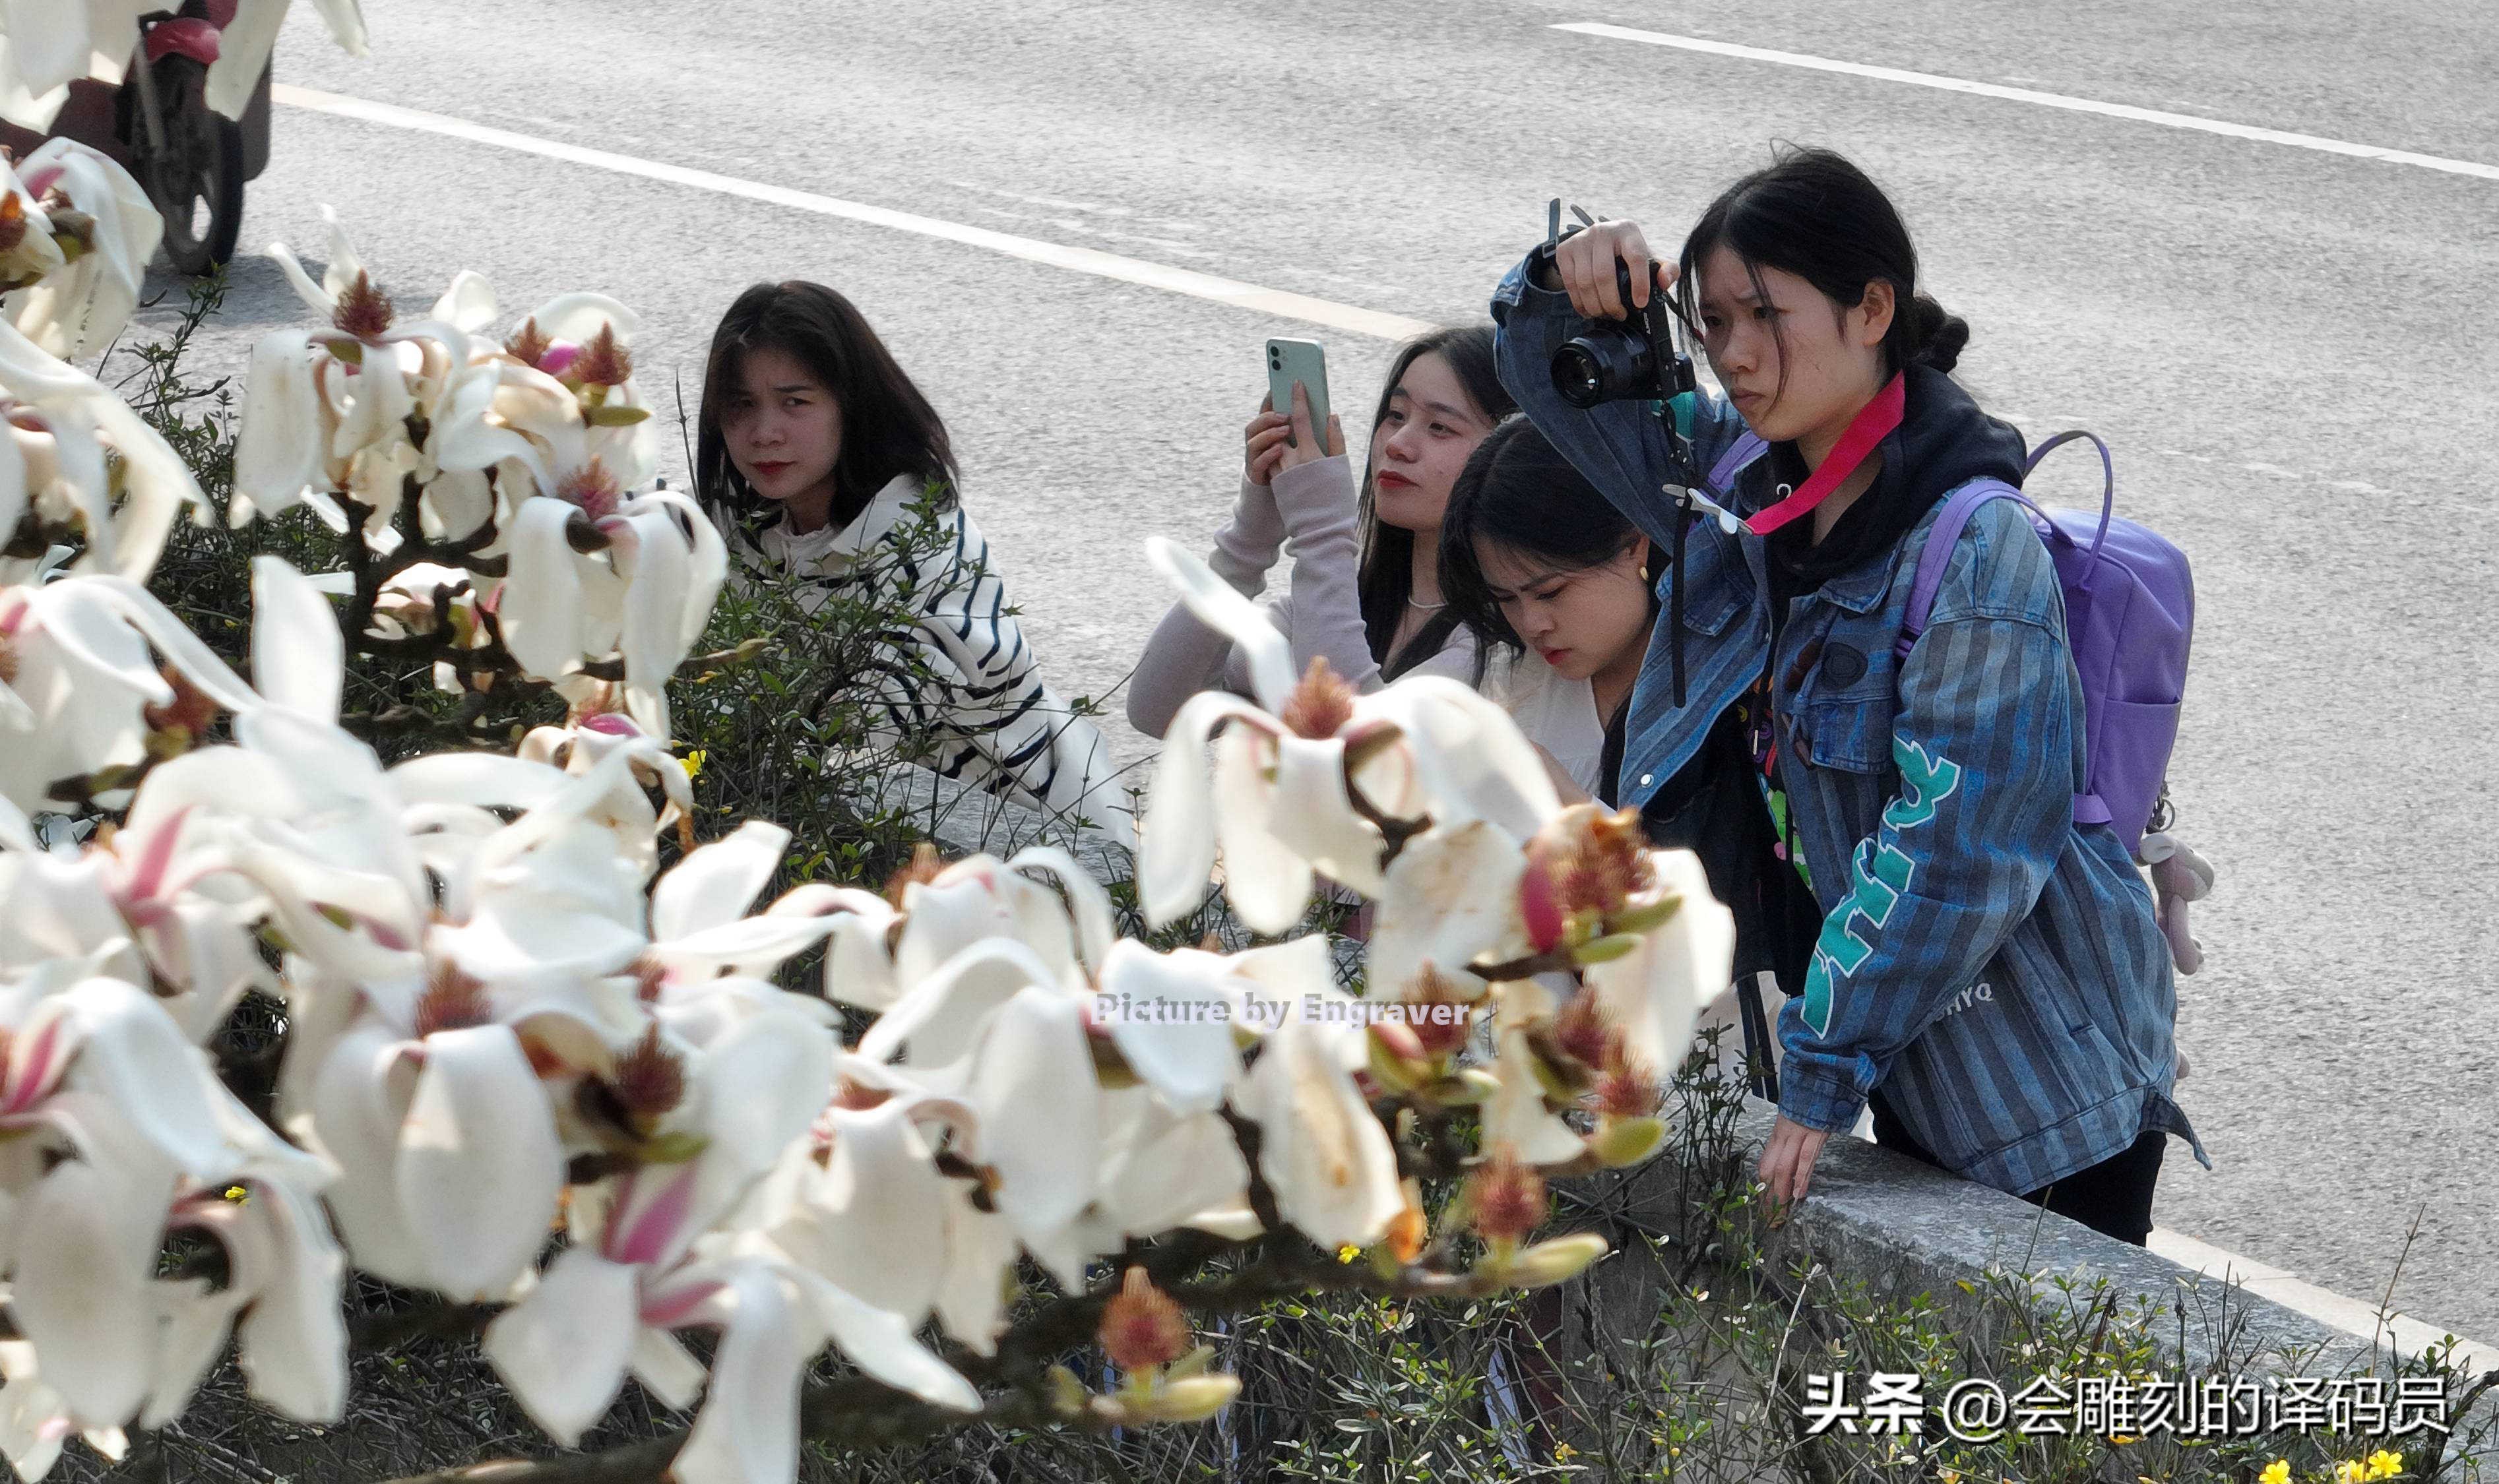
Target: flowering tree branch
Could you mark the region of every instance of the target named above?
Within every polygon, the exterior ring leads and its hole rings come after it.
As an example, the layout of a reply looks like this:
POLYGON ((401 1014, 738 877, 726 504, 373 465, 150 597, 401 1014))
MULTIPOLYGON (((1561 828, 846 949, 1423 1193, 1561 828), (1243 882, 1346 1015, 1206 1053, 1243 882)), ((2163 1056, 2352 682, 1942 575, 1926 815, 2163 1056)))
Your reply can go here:
MULTIPOLYGON (((672 748, 668 688, 754 652, 695 653, 728 563, 705 513, 650 477, 651 422, 633 376, 633 312, 598 294, 552 299, 495 339, 492 290, 462 274, 424 316, 402 315, 336 227, 322 281, 272 249, 318 323, 255 344, 228 518, 309 507, 341 537, 335 573, 255 560, 248 685, 144 589, 170 523, 202 496, 178 457, 112 393, 0 325, 0 436, 26 474, 0 496, 0 1112, 22 1156, 0 1173, 10 1462, 36 1480, 74 1434, 109 1456, 174 1420, 231 1343, 253 1396, 293 1419, 336 1422, 354 1351, 468 1336, 552 1441, 573 1448, 633 1379, 691 1427, 594 1456, 466 1466, 425 1479, 790 1484, 803 1442, 873 1447, 965 1425, 1135 1427, 1202 1421, 1234 1397, 1185 1314, 1236 1312, 1309 1288, 1457 1299, 1563 1280, 1605 1250, 1593 1236, 1529 1241, 1546 1217, 1543 1174, 1634 1163, 1660 1145, 1657 1074, 1682 1055, 1700 1001, 1725 984, 1731 934, 1690 856, 1647 850, 1634 816, 1564 807, 1508 717, 1462 685, 1413 678, 1360 697, 1323 668, 1295 678, 1281 634, 1192 558, 1153 548, 1189 603, 1250 657, 1259 695, 1193 698, 1167 736, 1139 852, 1139 899, 1156 926, 1194 913, 1216 877, 1260 948, 1158 950, 1118 934, 1110 891, 1062 850, 915 863, 879 891, 814 882, 759 904, 793 837, 760 819, 698 841, 694 776, 672 748), (1376 904, 1360 996, 1341 989, 1326 938, 1288 935, 1324 882, 1376 904), (342 1313, 349 1269, 425 1297, 393 1313, 342 1313), (508 738, 504 701, 549 694, 565 718, 508 738), (83 845, 54 849, 32 816, 68 803, 88 819, 83 845), (385 763, 350 728, 460 746, 385 763), (1007 1280, 1037 1271, 1060 1294, 1010 1314, 1007 1280), (1097 1392, 1065 1360, 1098 1348, 1122 1379, 1097 1392), (344 709, 355 668, 382 667, 380 705, 344 709), (1465 1180, 1435 1232, 1420 1181, 1465 1180), (814 993, 780 987, 783 965, 820 952, 814 993), (828 1349, 854 1373, 804 1383, 828 1349), (416 665, 448 704, 411 697, 416 665)), ((0 278, 33 325, 114 241, 118 167, 74 155, 31 196, 0 167, 0 278)))

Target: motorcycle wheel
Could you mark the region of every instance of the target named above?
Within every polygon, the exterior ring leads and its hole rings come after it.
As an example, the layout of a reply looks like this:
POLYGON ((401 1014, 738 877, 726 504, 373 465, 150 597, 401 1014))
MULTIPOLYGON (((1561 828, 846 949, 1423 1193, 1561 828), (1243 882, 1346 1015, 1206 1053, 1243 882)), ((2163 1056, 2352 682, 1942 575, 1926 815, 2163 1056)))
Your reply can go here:
POLYGON ((202 275, 230 260, 237 246, 243 213, 244 179, 243 142, 239 124, 216 113, 205 100, 206 69, 187 56, 166 56, 153 65, 167 148, 146 162, 144 184, 164 221, 162 247, 171 267, 184 274, 202 275))

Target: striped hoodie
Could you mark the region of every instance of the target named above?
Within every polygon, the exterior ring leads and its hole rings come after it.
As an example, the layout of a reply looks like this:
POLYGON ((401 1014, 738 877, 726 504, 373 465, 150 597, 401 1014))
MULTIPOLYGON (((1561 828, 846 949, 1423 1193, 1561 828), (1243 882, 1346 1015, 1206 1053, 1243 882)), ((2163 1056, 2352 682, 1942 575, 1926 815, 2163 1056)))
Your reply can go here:
POLYGON ((883 487, 850 523, 795 534, 779 520, 763 527, 752 545, 731 536, 732 549, 800 576, 798 601, 813 614, 836 597, 900 596, 916 622, 882 636, 866 677, 876 717, 868 746, 886 751, 910 738, 928 738, 926 755, 914 758, 940 774, 1068 819, 1081 817, 1125 840, 1131 831, 1129 799, 1100 731, 1043 682, 999 578, 990 568, 989 546, 958 498, 937 514, 946 534, 936 551, 915 550, 913 506, 923 486, 919 476, 903 473, 883 487))

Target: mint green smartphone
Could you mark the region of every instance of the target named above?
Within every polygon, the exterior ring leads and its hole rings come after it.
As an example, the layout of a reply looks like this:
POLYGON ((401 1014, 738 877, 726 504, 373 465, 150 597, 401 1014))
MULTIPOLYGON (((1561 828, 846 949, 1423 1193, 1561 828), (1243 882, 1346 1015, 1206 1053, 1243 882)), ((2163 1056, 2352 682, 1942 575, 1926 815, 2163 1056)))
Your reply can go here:
POLYGON ((1315 341, 1286 339, 1271 339, 1265 343, 1272 407, 1288 415, 1292 407, 1292 387, 1297 380, 1305 386, 1311 405, 1312 427, 1324 451, 1330 404, 1328 395, 1323 347, 1315 341))

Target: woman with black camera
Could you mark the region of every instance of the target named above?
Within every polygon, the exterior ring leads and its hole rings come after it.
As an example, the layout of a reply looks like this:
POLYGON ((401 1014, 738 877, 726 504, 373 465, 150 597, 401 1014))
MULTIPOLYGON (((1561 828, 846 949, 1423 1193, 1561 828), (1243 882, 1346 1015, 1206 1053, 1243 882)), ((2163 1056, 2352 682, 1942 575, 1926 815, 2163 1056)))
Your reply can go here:
POLYGON ((1864 174, 1838 154, 1794 150, 1720 194, 1685 240, 1678 267, 1657 262, 1637 225, 1604 221, 1534 250, 1496 290, 1500 375, 1537 426, 1661 550, 1683 524, 1683 557, 1662 578, 1683 625, 1646 662, 1625 712, 1616 801, 1639 809, 1662 843, 1698 846, 1739 921, 1739 955, 1781 967, 1779 1117, 1758 1166, 1773 1204, 1801 1199, 1824 1143, 1870 1106, 1878 1141, 2138 1244, 2145 1241, 2167 1133, 2204 1153, 2175 1102, 2172 968, 2148 891, 2115 829, 2073 818, 2086 761, 2081 686, 2066 645, 2062 594, 2045 547, 2011 500, 1981 504, 1951 552, 1927 628, 1899 655, 1910 581, 1900 577, 1947 491, 1983 476, 2020 484, 2026 448, 2018 431, 1985 414, 1949 375, 1969 329, 1919 291, 1916 254, 1897 209, 1864 174), (1654 410, 1664 379, 1594 396, 1564 346, 1645 309, 1663 292, 1700 341, 1726 400, 1690 393, 1692 463, 1678 467, 1654 410), (1769 446, 1720 493, 1730 523, 1688 509, 1667 486, 1670 469, 1712 467, 1747 428, 1769 446))
POLYGON ((812 614, 839 596, 908 608, 915 622, 884 639, 865 678, 874 694, 872 745, 917 747, 931 769, 1028 804, 1125 831, 1130 806, 1100 732, 1043 683, 989 557, 987 544, 954 491, 957 472, 949 436, 935 411, 850 301, 826 285, 797 280, 753 285, 736 298, 715 330, 698 416, 697 495, 743 561, 795 576, 800 603, 812 614), (914 506, 931 498, 939 530, 925 531, 914 506))
MULTIPOLYGON (((1357 491, 1338 420, 1331 415, 1322 440, 1300 395, 1287 409, 1265 403, 1245 429, 1244 476, 1235 506, 1209 558, 1210 566, 1247 597, 1257 597, 1278 556, 1288 547, 1294 560, 1289 591, 1267 603, 1269 616, 1289 640, 1297 672, 1317 658, 1360 692, 1408 673, 1440 673, 1473 684, 1477 668, 1472 637, 1457 622, 1437 587, 1440 529, 1452 485, 1471 453, 1514 406, 1494 371, 1491 328, 1464 327, 1431 331, 1399 348, 1376 409, 1364 476, 1357 491)), ((1128 717, 1140 731, 1159 738, 1189 695, 1212 688, 1249 692, 1248 666, 1227 638, 1175 602, 1151 636, 1128 689, 1128 717)))

